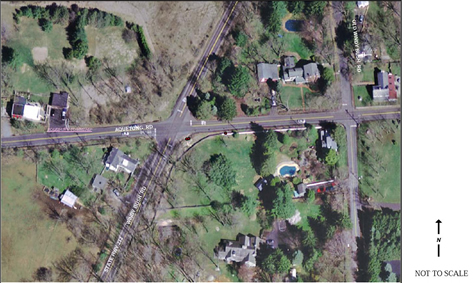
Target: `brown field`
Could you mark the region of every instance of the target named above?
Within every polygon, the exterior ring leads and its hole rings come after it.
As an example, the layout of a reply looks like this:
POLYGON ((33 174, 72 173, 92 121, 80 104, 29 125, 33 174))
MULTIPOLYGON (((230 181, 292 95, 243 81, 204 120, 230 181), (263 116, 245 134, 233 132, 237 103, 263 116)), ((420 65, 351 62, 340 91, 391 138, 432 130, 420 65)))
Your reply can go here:
POLYGON ((34 163, 26 162, 17 156, 10 156, 2 159, 2 175, 1 222, 2 226, 1 239, 2 254, 1 259, 2 272, 1 281, 15 281, 32 280, 32 274, 40 267, 50 267, 53 262, 68 254, 77 246, 77 242, 73 235, 67 228, 65 224, 49 218, 45 210, 45 204, 51 200, 41 192, 42 187, 36 181, 36 167, 34 163))

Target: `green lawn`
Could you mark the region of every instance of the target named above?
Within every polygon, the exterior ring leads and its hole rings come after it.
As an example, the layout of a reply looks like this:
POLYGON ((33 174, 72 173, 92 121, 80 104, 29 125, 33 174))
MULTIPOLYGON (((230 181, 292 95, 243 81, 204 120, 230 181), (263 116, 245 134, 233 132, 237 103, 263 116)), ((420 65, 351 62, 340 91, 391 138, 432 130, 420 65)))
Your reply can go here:
POLYGON ((320 205, 316 205, 315 203, 309 203, 305 200, 300 200, 295 202, 296 209, 300 212, 301 216, 301 220, 297 225, 303 230, 309 230, 310 228, 308 217, 315 218, 319 215, 319 213, 320 205))
POLYGON ((372 98, 367 89, 367 86, 363 85, 359 85, 361 86, 353 86, 353 90, 355 105, 356 107, 369 106, 372 104, 372 98), (358 99, 359 95, 362 99, 362 101, 361 101, 358 99))
POLYGON ((17 281, 32 280, 32 274, 40 267, 49 267, 55 261, 66 255, 77 247, 77 242, 75 238, 65 225, 50 219, 40 206, 38 196, 42 196, 42 186, 36 182, 36 167, 34 163, 23 160, 19 157, 9 156, 8 160, 2 159, 2 176, 1 180, 2 190, 1 206, 2 242, 2 270, 1 281, 17 281), (68 243, 66 238, 71 238, 68 243))
POLYGON ((303 107, 302 100, 301 91, 299 87, 288 86, 284 86, 280 95, 281 95, 281 99, 283 104, 289 107, 289 109, 302 109, 303 107))
POLYGON ((385 121, 380 121, 367 123, 363 123, 359 129, 359 140, 358 144, 359 162, 359 174, 363 176, 360 182, 360 188, 363 194, 370 197, 376 202, 400 203, 401 178, 400 169, 401 171, 400 136, 400 125, 394 125, 390 119, 385 121), (365 134, 369 128, 371 134, 365 134), (364 142, 364 146, 360 141, 364 142))
POLYGON ((302 41, 301 37, 296 33, 283 33, 283 37, 282 38, 285 43, 286 43, 287 47, 287 51, 294 52, 298 53, 300 55, 301 59, 310 59, 310 56, 313 55, 312 53, 305 45, 302 41))

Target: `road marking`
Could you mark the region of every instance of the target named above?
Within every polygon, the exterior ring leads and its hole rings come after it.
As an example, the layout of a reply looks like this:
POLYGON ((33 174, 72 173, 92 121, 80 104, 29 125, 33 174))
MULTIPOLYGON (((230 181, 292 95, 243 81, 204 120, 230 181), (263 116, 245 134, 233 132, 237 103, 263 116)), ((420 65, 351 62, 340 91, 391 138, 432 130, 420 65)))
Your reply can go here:
MULTIPOLYGON (((201 68, 191 89, 190 94, 193 92, 196 84, 199 79, 202 72, 208 60, 214 49, 216 44, 220 38, 221 35, 223 31, 226 26, 228 21, 232 14, 234 10, 237 5, 238 1, 236 1, 235 4, 232 9, 228 15, 228 16, 214 43, 201 68)), ((185 104, 179 117, 181 117, 184 110, 186 106, 186 104, 185 104)))
MULTIPOLYGON (((260 123, 264 123, 277 122, 288 121, 292 121, 292 119, 291 118, 287 118, 285 119, 268 120, 262 121, 257 122, 260 123)), ((304 119, 308 120, 315 119, 321 119, 334 118, 334 116, 326 116, 324 117, 313 117, 301 118, 304 119)), ((234 125, 239 125, 244 124, 248 124, 251 122, 234 122, 229 124, 234 125)), ((218 123, 216 124, 211 124, 206 126, 220 126, 229 125, 226 123, 218 123)), ((206 125, 204 124, 200 125, 196 125, 192 127, 200 127, 206 125)))
POLYGON ((400 111, 395 111, 391 112, 377 113, 370 113, 362 114, 362 116, 366 116, 379 115, 395 114, 400 114, 400 111))

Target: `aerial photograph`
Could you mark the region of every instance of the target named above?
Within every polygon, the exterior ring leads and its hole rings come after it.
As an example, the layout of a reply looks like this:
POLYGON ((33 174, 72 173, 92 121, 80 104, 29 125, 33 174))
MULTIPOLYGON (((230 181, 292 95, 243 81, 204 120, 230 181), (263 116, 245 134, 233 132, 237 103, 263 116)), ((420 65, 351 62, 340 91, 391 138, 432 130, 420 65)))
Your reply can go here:
POLYGON ((401 1, 200 1, 196 2, 146 1, 1 1, 1 282, 14 282, 398 282, 401 278, 401 1))

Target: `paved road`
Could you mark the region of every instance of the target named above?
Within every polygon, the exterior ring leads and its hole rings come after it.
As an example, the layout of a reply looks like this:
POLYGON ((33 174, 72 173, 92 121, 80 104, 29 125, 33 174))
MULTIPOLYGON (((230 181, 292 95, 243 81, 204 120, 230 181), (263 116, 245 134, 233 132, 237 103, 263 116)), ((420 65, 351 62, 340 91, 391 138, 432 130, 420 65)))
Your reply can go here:
POLYGON ((249 129, 252 121, 265 127, 296 126, 296 120, 305 118, 307 123, 317 123, 321 121, 331 121, 345 124, 354 122, 352 117, 354 117, 358 122, 383 119, 396 119, 400 117, 400 106, 394 107, 373 107, 354 110, 348 113, 342 109, 336 111, 300 114, 289 116, 281 115, 277 116, 245 117, 237 117, 232 122, 212 121, 207 121, 205 125, 201 125, 201 121, 197 120, 191 116, 187 109, 180 119, 177 114, 164 122, 137 124, 141 129, 127 129, 129 136, 122 136, 122 127, 107 127, 91 128, 92 132, 82 133, 45 133, 10 137, 2 139, 2 147, 23 147, 82 142, 105 139, 116 137, 128 137, 147 136, 161 140, 166 139, 166 137, 175 136, 171 141, 172 145, 176 141, 193 134, 206 132, 210 133, 218 131, 222 132, 227 131, 249 129))

